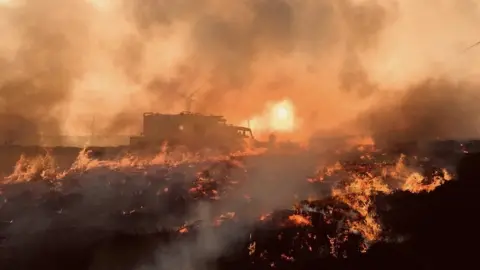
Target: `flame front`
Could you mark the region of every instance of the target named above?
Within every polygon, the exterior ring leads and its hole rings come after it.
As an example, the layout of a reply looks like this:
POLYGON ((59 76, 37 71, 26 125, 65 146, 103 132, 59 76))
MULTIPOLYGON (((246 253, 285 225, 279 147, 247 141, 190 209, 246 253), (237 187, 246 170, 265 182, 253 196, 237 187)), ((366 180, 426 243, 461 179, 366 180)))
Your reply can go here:
MULTIPOLYGON (((293 195, 284 196, 285 200, 295 199, 295 203, 291 209, 282 208, 288 204, 272 202, 268 193, 266 197, 262 184, 258 185, 258 181, 264 181, 267 186, 269 180, 257 179, 250 173, 248 164, 241 161, 248 157, 258 160, 263 155, 238 154, 239 159, 221 156, 208 157, 183 156, 179 159, 163 151, 151 159, 129 156, 116 160, 92 160, 85 148, 70 167, 64 171, 59 169, 51 153, 32 159, 23 156, 17 163, 12 174, 4 178, 0 190, 5 199, 2 204, 15 204, 17 196, 25 190, 35 191, 34 198, 48 198, 53 193, 57 196, 68 196, 78 194, 89 198, 82 202, 85 208, 69 208, 61 204, 55 214, 56 218, 66 215, 74 216, 81 221, 77 226, 90 226, 90 220, 102 220, 91 216, 104 217, 106 213, 121 213, 122 217, 134 220, 144 212, 158 215, 159 205, 153 203, 161 198, 173 203, 190 201, 193 208, 209 205, 201 219, 186 222, 183 217, 173 227, 176 234, 188 237, 209 229, 241 225, 253 225, 278 234, 277 242, 294 246, 290 251, 277 256, 269 254, 269 248, 258 235, 261 230, 253 229, 248 252, 253 260, 295 261, 300 251, 315 254, 329 254, 334 257, 344 256, 345 247, 352 241, 358 241, 359 248, 365 253, 374 242, 388 240, 389 235, 380 222, 375 196, 382 194, 388 195, 401 190, 413 193, 429 192, 453 178, 446 169, 440 169, 433 176, 428 175, 403 155, 397 160, 384 161, 375 159, 383 154, 367 148, 359 149, 361 156, 359 163, 337 162, 322 164, 314 175, 298 182, 288 190, 293 195), (145 197, 140 205, 122 204, 127 198, 135 199, 140 190, 145 197), (106 203, 106 198, 119 200, 114 203, 106 203), (178 172, 194 181, 178 177, 178 172), (181 188, 169 182, 182 182, 181 188), (89 217, 84 216, 84 209, 88 209, 89 217), (242 197, 235 193, 240 189, 242 197), (304 193, 307 186, 310 194, 304 193), (216 209, 213 205, 221 206, 216 209)), ((24 216, 19 211, 8 226, 23 226, 16 221, 24 216)), ((272 106, 271 111, 281 117, 285 116, 284 111, 272 106)), ((161 225, 171 229, 170 221, 161 222, 154 227, 161 225)), ((270 161, 271 156, 265 155, 263 161, 270 161)), ((148 226, 140 222, 136 226, 148 226)), ((290 161, 291 157, 284 156, 290 161)))
POLYGON ((271 132, 288 133, 293 132, 298 125, 295 112, 295 107, 292 101, 288 99, 285 99, 280 101, 272 103, 267 105, 265 111, 261 114, 255 116, 248 121, 244 121, 244 125, 248 124, 255 134, 262 134, 271 132))

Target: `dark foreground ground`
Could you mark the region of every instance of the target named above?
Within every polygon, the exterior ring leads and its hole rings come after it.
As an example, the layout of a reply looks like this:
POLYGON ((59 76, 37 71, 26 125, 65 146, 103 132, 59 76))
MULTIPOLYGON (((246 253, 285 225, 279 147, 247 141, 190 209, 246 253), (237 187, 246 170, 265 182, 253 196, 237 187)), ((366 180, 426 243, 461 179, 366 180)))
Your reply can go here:
MULTIPOLYGON (((358 235, 350 234, 347 240, 337 243, 331 241, 331 236, 336 233, 339 221, 325 222, 325 213, 310 213, 312 226, 289 226, 287 217, 296 213, 292 210, 280 210, 272 214, 269 220, 244 229, 232 218, 213 228, 212 232, 226 237, 236 234, 234 241, 228 241, 229 245, 211 248, 213 255, 202 259, 202 264, 192 265, 188 268, 179 258, 188 259, 196 255, 178 256, 184 252, 183 243, 192 243, 191 238, 200 247, 188 249, 209 255, 210 242, 197 241, 206 232, 194 222, 184 229, 189 233, 184 233, 182 229, 148 230, 136 230, 139 223, 148 223, 159 217, 134 212, 114 218, 115 222, 107 227, 91 226, 87 227, 63 226, 60 222, 39 233, 25 225, 21 233, 28 236, 28 244, 12 247, 5 244, 9 235, 3 234, 11 224, 10 218, 12 214, 7 206, 0 209, 0 269, 139 269, 143 265, 155 265, 153 269, 317 269, 433 269, 474 268, 478 264, 479 224, 477 216, 480 212, 479 194, 480 190, 480 154, 465 154, 455 159, 457 163, 455 180, 447 182, 433 191, 416 194, 404 191, 373 196, 381 222, 392 239, 375 243, 365 253, 363 243, 358 235), (155 258, 155 252, 164 247, 169 247, 160 258, 155 258)), ((16 196, 16 205, 39 201, 35 206, 54 213, 68 208, 80 199, 74 194, 60 196, 52 191, 48 198, 40 200, 30 193, 25 192, 16 196)), ((168 206, 161 210, 165 217, 181 215, 188 203, 181 194, 181 187, 176 195, 165 196, 160 204, 168 206)), ((339 203, 327 198, 317 202, 321 209, 340 209, 339 203)), ((14 209, 28 213, 32 205, 14 209)), ((239 211, 238 220, 249 214, 239 211)), ((337 210, 332 210, 331 215, 335 216, 337 210)), ((73 222, 65 220, 65 225, 73 222)), ((90 213, 85 213, 86 220, 90 213)))

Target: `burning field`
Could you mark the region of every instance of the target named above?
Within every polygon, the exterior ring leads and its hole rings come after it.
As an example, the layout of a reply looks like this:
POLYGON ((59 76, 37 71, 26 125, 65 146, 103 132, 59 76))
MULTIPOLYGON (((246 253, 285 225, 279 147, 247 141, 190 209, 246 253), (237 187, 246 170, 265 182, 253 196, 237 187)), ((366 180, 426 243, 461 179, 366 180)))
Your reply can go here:
POLYGON ((0 0, 0 233, 0 269, 164 269, 199 270, 222 269, 434 269, 476 264, 478 196, 479 154, 480 120, 478 26, 480 22, 480 0, 177 0, 0 0), (183 149, 160 149, 165 141, 183 149))
MULTIPOLYGON (((453 211, 464 212, 455 200, 470 200, 458 187, 470 184, 471 167, 478 162, 478 156, 464 157, 461 163, 467 172, 455 171, 455 163, 463 154, 432 158, 388 154, 374 148, 359 147, 339 153, 327 161, 307 150, 288 154, 264 152, 241 153, 225 157, 200 157, 161 153, 152 159, 140 159, 132 156, 114 160, 91 159, 83 150, 68 170, 58 170, 53 157, 46 155, 31 159, 22 158, 18 161, 12 174, 4 178, 1 185, 0 226, 2 269, 173 269, 228 269, 309 269, 315 265, 335 269, 352 266, 381 268, 387 260, 395 261, 393 268, 409 267, 425 269, 438 265, 429 256, 435 251, 454 248, 459 252, 463 247, 438 247, 434 244, 450 238, 455 226, 435 235, 442 228, 455 222, 449 215, 458 216, 453 211), (438 240, 424 240, 434 234, 438 240), (443 213, 440 221, 433 213, 443 213)), ((445 254, 445 261, 456 258, 454 253, 445 254)))

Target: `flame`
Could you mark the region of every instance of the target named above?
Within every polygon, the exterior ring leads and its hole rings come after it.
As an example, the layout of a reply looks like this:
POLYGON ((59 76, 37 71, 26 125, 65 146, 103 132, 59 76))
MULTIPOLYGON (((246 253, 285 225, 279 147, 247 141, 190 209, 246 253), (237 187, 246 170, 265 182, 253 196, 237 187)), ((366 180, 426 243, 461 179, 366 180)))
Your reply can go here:
MULTIPOLYGON (((374 155, 365 150, 362 160, 371 160, 372 166, 366 173, 361 165, 353 165, 343 164, 339 161, 332 164, 321 164, 314 178, 304 179, 312 183, 321 181, 330 185, 331 196, 338 202, 348 206, 347 210, 340 208, 334 211, 334 206, 305 211, 288 216, 288 223, 281 222, 282 227, 286 224, 301 227, 315 227, 318 223, 315 219, 312 223, 312 213, 321 213, 324 217, 324 221, 329 224, 336 221, 336 214, 341 213, 344 217, 338 223, 336 234, 329 236, 332 255, 337 256, 338 246, 346 241, 349 233, 360 234, 364 240, 363 244, 366 251, 373 242, 385 240, 384 229, 380 224, 375 203, 373 199, 376 194, 389 194, 399 190, 409 191, 413 193, 430 192, 447 181, 453 180, 453 176, 445 169, 439 169, 438 176, 431 177, 424 175, 421 167, 417 167, 408 161, 406 155, 401 155, 397 162, 388 163, 376 161, 374 155)), ((210 162, 229 161, 228 165, 236 167, 246 171, 245 164, 237 160, 231 161, 229 157, 213 157, 181 156, 180 160, 167 154, 165 149, 152 159, 144 160, 138 157, 128 156, 113 160, 97 160, 90 157, 87 150, 83 149, 78 155, 72 166, 64 171, 57 166, 54 158, 48 150, 45 155, 29 159, 23 155, 15 166, 14 171, 11 175, 3 179, 3 183, 33 182, 38 183, 47 182, 56 187, 61 186, 63 180, 74 178, 79 174, 83 175, 82 182, 78 184, 82 189, 92 188, 96 190, 101 182, 111 185, 113 180, 103 181, 94 173, 113 172, 138 175, 137 183, 143 183, 148 172, 155 171, 159 168, 154 165, 177 166, 183 163, 204 162, 198 168, 189 164, 189 168, 195 168, 195 179, 192 183, 190 195, 200 198, 207 198, 219 200, 224 198, 224 189, 221 184, 212 188, 211 184, 215 184, 219 181, 230 183, 229 190, 243 180, 243 176, 235 174, 235 180, 224 167, 213 170, 207 175, 202 173, 206 164, 210 168, 210 162)), ((213 226, 220 226, 228 221, 236 221, 243 216, 232 211, 217 215, 213 219, 213 226)), ((258 219, 263 222, 278 222, 276 218, 271 218, 274 212, 261 215, 258 219)), ((271 112, 283 117, 285 112, 273 106, 271 112)), ((322 196, 313 194, 308 196, 308 201, 321 200, 322 196)), ((176 231, 181 234, 189 233, 190 229, 185 225, 176 231)), ((255 254, 255 248, 262 248, 253 243, 250 247, 250 255, 255 254)), ((136 209, 126 209, 124 213, 135 213, 136 209)), ((243 195, 248 202, 252 199, 250 195, 243 195)), ((169 192, 168 186, 158 191, 169 192)), ((50 189, 42 189, 38 192, 45 192, 50 189)), ((113 177, 118 180, 124 177, 113 177)))
POLYGON ((249 125, 253 132, 261 134, 267 132, 279 132, 286 133, 294 131, 297 125, 294 105, 291 100, 285 99, 280 101, 272 103, 267 105, 266 110, 262 114, 255 116, 248 121, 244 121, 244 126, 245 124, 249 125))
POLYGON ((347 140, 347 145, 353 145, 358 146, 361 148, 363 148, 365 146, 370 146, 375 145, 373 138, 369 136, 360 136, 362 137, 357 137, 351 138, 347 140))
POLYGON ((259 219, 260 221, 264 221, 271 216, 271 213, 269 213, 267 214, 261 215, 259 219))
POLYGON ((112 7, 115 3, 111 0, 88 0, 86 1, 93 5, 96 9, 100 10, 104 10, 112 7))
POLYGON ((297 215, 291 215, 290 217, 289 215, 289 220, 298 225, 305 226, 309 226, 311 225, 311 221, 304 217, 305 216, 297 215))

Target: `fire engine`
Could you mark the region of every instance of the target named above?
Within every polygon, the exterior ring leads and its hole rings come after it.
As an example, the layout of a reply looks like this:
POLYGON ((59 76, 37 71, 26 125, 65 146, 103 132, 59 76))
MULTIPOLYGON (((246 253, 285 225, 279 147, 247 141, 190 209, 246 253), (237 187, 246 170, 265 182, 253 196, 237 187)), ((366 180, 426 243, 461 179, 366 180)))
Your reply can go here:
POLYGON ((167 114, 148 112, 143 114, 143 131, 140 136, 136 136, 130 137, 130 146, 143 146, 143 147, 164 145, 173 146, 184 146, 191 150, 198 150, 204 148, 210 148, 228 150, 239 150, 243 148, 248 139, 253 139, 252 129, 245 127, 230 125, 223 116, 211 115, 207 115, 185 111, 178 114, 167 114))

